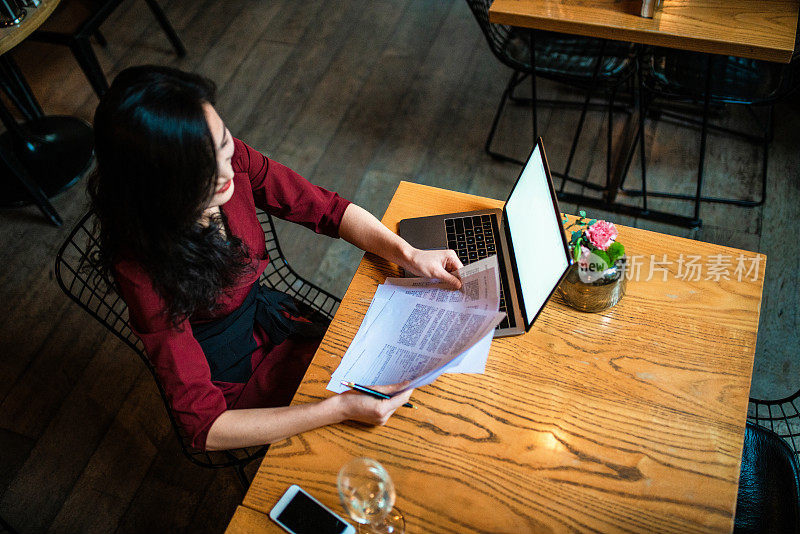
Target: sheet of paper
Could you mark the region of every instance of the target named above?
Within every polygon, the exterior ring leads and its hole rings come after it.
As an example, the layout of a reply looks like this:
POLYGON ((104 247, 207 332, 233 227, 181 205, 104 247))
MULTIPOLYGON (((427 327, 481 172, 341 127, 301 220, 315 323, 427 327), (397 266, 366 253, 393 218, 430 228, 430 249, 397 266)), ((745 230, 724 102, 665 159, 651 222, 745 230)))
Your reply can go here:
POLYGON ((493 330, 505 315, 495 311, 465 308, 463 304, 433 302, 399 292, 394 292, 359 343, 351 345, 328 385, 328 389, 339 392, 347 390, 339 383, 344 380, 366 385, 383 385, 416 379, 448 364, 493 330))
MULTIPOLYGON (((387 278, 384 284, 379 285, 363 320, 360 328, 353 340, 352 345, 359 343, 374 320, 393 293, 397 291, 439 302, 467 302, 467 306, 495 310, 499 309, 499 272, 497 256, 493 256, 468 265, 459 270, 459 275, 462 281, 462 287, 459 291, 448 290, 439 280, 422 278, 387 278)), ((493 336, 487 335, 471 348, 457 366, 452 368, 447 372, 472 373, 484 373, 486 360, 493 336)))
POLYGON ((499 270, 497 256, 494 255, 463 267, 458 272, 463 286, 457 291, 447 290, 442 283, 435 279, 417 278, 388 278, 383 285, 407 288, 406 293, 437 301, 456 302, 466 302, 466 307, 499 310, 500 291, 499 270))
POLYGON ((365 385, 379 385, 411 380, 411 387, 418 387, 431 382, 443 372, 483 372, 495 328, 505 315, 497 311, 499 304, 499 281, 497 258, 495 256, 470 265, 459 271, 462 281, 462 289, 458 291, 447 290, 436 280, 413 278, 388 279, 386 283, 379 286, 358 332, 328 384, 328 389, 339 393, 346 390, 340 381, 350 381, 365 385))

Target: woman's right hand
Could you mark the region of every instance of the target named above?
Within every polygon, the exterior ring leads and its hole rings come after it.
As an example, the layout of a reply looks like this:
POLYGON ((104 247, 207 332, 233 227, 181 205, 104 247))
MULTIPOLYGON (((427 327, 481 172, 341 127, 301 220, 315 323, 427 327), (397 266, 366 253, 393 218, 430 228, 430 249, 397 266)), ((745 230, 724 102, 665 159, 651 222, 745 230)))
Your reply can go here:
MULTIPOLYGON (((411 388, 388 399, 379 399, 366 394, 355 391, 347 391, 333 398, 338 402, 344 419, 358 421, 370 425, 381 426, 385 424, 394 412, 398 408, 408 401, 413 391, 411 388)), ((389 395, 408 387, 409 381, 397 384, 382 386, 374 386, 371 388, 389 395)))

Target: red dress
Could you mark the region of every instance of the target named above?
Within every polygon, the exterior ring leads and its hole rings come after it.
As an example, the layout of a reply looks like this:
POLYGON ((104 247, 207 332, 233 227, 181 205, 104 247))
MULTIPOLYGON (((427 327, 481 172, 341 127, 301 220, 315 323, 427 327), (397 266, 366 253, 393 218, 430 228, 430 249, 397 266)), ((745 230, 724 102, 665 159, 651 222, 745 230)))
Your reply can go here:
MULTIPOLYGON (((209 429, 216 418, 227 409, 285 406, 289 404, 320 341, 288 339, 279 345, 272 347, 265 332, 256 323, 253 335, 259 348, 250 356, 253 373, 247 383, 212 382, 208 363, 187 319, 178 327, 173 327, 164 313, 165 305, 153 286, 151 278, 136 260, 123 259, 115 264, 115 276, 129 309, 132 330, 140 337, 161 381, 178 423, 192 439, 193 447, 204 449, 209 429)), ((245 241, 256 271, 250 272, 220 298, 218 312, 191 317, 194 322, 211 320, 226 316, 239 307, 267 264, 264 235, 255 211, 256 206, 275 216, 298 223, 322 234, 337 238, 342 216, 349 202, 334 193, 312 184, 290 169, 267 158, 238 139, 234 139, 235 149, 232 161, 234 173, 234 195, 221 209, 227 217, 228 231, 245 241)))

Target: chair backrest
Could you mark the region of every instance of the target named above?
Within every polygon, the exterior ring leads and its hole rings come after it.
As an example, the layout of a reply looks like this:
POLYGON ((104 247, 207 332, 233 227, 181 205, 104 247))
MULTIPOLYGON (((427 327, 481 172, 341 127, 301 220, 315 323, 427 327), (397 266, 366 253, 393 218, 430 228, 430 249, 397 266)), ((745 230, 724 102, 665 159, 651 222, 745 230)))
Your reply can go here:
MULTIPOLYGON (((800 87, 800 20, 798 20, 794 50, 789 64, 731 56, 717 56, 712 62, 711 90, 713 102, 752 105, 772 105, 796 93, 800 87)), ((672 98, 692 97, 700 103, 705 92, 707 63, 713 56, 703 53, 656 47, 646 47, 641 57, 643 65, 643 83, 650 89, 672 98)))
POLYGON ((797 457, 800 452, 800 409, 800 390, 785 398, 769 400, 750 398, 747 417, 750 422, 774 432, 785 440, 797 457))
MULTIPOLYGON (((205 467, 226 467, 245 464, 263 455, 267 451, 268 445, 225 451, 201 451, 192 447, 190 437, 181 430, 172 411, 164 389, 152 365, 146 355, 142 342, 130 328, 127 305, 117 291, 113 280, 105 277, 99 267, 99 240, 94 215, 90 212, 82 218, 60 248, 55 260, 55 276, 62 290, 88 313, 130 347, 140 358, 147 367, 156 383, 171 423, 181 444, 183 452, 192 462, 205 467)), ((341 301, 329 293, 300 277, 287 262, 281 251, 271 216, 259 210, 258 218, 265 235, 269 263, 258 283, 282 291, 307 304, 332 319, 341 301)))
MULTIPOLYGON (((519 60, 514 54, 509 54, 509 42, 516 34, 510 26, 495 24, 490 22, 488 12, 493 0, 466 0, 467 4, 474 16, 492 52, 498 60, 515 70, 525 72, 530 70, 530 64, 519 60)), ((526 42, 523 46, 527 46, 526 42)))
POLYGON ((615 84, 628 78, 634 72, 635 62, 633 62, 635 46, 631 44, 541 30, 528 30, 490 22, 488 12, 493 0, 466 0, 467 3, 488 43, 491 50, 498 60, 516 71, 530 74, 533 69, 531 58, 531 45, 535 50, 535 67, 536 75, 567 83, 578 83, 584 85, 591 82, 597 60, 602 59, 596 81, 615 84))
POLYGON ((327 317, 332 320, 340 304, 340 299, 298 275, 287 262, 280 247, 271 215, 258 209, 258 219, 264 232, 266 241, 266 251, 269 258, 269 262, 264 272, 259 279, 259 283, 288 294, 300 301, 314 308, 327 317))

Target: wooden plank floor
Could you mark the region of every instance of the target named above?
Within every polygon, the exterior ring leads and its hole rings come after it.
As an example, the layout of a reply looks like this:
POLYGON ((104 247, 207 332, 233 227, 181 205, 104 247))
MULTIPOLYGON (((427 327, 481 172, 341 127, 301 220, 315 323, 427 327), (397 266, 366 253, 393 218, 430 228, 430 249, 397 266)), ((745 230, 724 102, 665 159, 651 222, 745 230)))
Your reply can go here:
MULTIPOLYGON (((189 56, 177 60, 143 1, 125 2, 102 27, 109 46, 95 49, 109 78, 127 66, 144 63, 166 64, 202 73, 219 84, 218 110, 232 132, 267 154, 299 171, 312 181, 335 190, 381 216, 398 182, 403 179, 504 199, 519 170, 516 166, 494 162, 481 151, 498 99, 510 73, 491 54, 464 2, 457 0, 291 0, 163 1, 164 9, 186 44, 189 56)), ((0 273, 0 301, 4 302, 0 327, 0 514, 22 532, 221 532, 244 494, 232 472, 196 468, 181 455, 153 383, 136 357, 64 297, 53 280, 52 264, 56 249, 87 206, 83 182, 53 200, 66 225, 53 229, 33 207, 1 211, 0 249, 6 264, 0 273)), ((592 212, 621 223, 763 252, 768 260, 752 394, 767 397, 785 395, 800 386, 800 364, 797 359, 800 256, 793 252, 800 211, 800 154, 796 148, 800 125, 800 105, 796 99, 777 106, 776 134, 769 162, 768 200, 764 207, 750 210, 726 206, 702 206, 703 230, 690 231, 637 219, 592 212)), ((48 114, 69 114, 91 121, 97 100, 66 48, 26 42, 12 52, 48 114)), ((346 243, 322 238, 300 228, 281 223, 278 231, 287 255, 300 272, 342 296, 360 259, 360 252, 346 243)), ((649 183, 651 188, 691 191, 696 164, 698 132, 662 122, 648 125, 649 183)), ((758 188, 759 152, 751 146, 720 136, 710 137, 707 166, 708 194, 745 194, 758 188)), ((541 108, 539 119, 552 167, 563 169, 578 111, 541 108)), ((591 113, 573 169, 574 175, 598 177, 605 164, 605 123, 603 114, 591 113)), ((523 157, 530 145, 530 111, 513 105, 505 116, 497 136, 497 148, 523 157)), ((690 212, 687 203, 659 200, 652 207, 690 212)), ((553 84, 541 83, 543 95, 575 95, 553 84)), ((739 124, 743 113, 731 109, 721 119, 739 124)), ((631 171, 630 186, 638 185, 638 172, 631 171)), ((580 206, 564 205, 563 210, 575 212, 580 206)))

